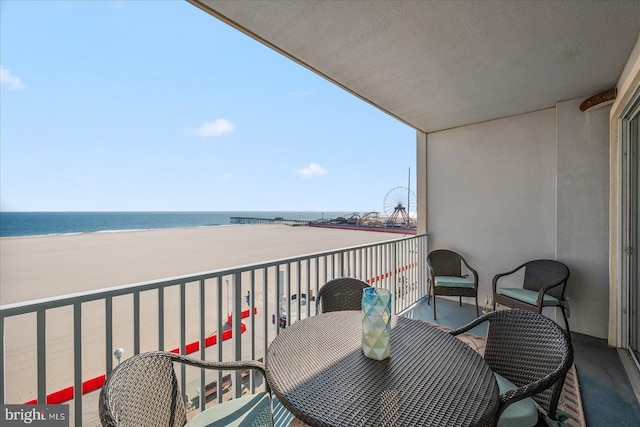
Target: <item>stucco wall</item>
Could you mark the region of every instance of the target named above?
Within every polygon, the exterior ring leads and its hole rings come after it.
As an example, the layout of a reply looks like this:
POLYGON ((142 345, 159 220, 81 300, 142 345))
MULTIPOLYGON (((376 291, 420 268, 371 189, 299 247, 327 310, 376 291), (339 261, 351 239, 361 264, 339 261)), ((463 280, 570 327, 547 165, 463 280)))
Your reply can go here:
MULTIPOLYGON (((608 113, 606 109, 583 113, 578 110, 580 99, 559 103, 557 107, 473 125, 428 134, 426 156, 428 191, 427 202, 429 249, 448 248, 461 252, 478 271, 480 280, 479 295, 480 304, 491 291, 491 280, 495 274, 509 270, 528 260, 539 258, 559 259, 570 266, 572 273, 567 292, 572 301, 570 323, 572 330, 603 338, 607 335, 608 299, 608 113)), ((545 310, 545 314, 562 322, 561 315, 553 310, 545 310)))
POLYGON ((571 300, 571 311, 570 326, 576 331, 606 339, 608 330, 609 288, 609 260, 608 256, 609 240, 609 112, 610 106, 582 113, 578 107, 582 99, 559 102, 556 106, 557 118, 557 178, 557 258, 571 267, 571 276, 567 290, 571 300))
POLYGON ((491 280, 495 274, 512 269, 526 260, 545 257, 555 258, 555 191, 556 179, 555 108, 429 134, 427 138, 427 155, 429 250, 447 248, 459 251, 479 272, 479 299, 482 304, 486 295, 491 293, 491 280))

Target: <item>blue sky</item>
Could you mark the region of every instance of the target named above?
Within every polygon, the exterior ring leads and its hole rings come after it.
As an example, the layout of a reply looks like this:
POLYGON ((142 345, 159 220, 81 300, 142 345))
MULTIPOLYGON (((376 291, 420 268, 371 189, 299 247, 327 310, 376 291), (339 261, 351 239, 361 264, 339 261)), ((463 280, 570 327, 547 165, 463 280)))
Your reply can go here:
POLYGON ((10 211, 260 211, 382 211, 384 197, 393 187, 406 187, 411 167, 411 187, 415 190, 415 131, 184 1, 48 1, 0 0, 0 209, 10 211))

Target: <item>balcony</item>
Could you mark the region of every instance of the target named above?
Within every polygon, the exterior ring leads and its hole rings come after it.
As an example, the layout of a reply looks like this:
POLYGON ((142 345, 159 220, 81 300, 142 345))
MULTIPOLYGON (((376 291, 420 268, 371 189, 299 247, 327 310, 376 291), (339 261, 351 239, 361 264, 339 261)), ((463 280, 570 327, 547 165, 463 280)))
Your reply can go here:
MULTIPOLYGON (((105 377, 118 362, 113 354, 116 349, 123 349, 123 358, 146 351, 161 349, 211 360, 263 359, 270 342, 282 328, 298 320, 315 314, 315 296, 320 287, 331 278, 346 276, 357 277, 373 285, 390 289, 395 296, 393 311, 399 314, 426 295, 426 234, 290 258, 143 283, 122 286, 53 298, 0 306, 0 329, 4 338, 0 346, 0 403, 29 403, 68 404, 75 426, 98 424, 97 397, 105 377)), ((178 372, 181 388, 194 411, 217 402, 249 392, 260 386, 252 378, 241 373, 209 377, 199 370, 183 367, 178 372)))
MULTIPOLYGON (((300 319, 315 315, 315 296, 322 284, 335 277, 346 276, 358 277, 373 285, 390 289, 395 296, 393 312, 404 316, 433 322, 432 309, 425 301, 427 239, 425 234, 393 240, 187 276, 117 287, 57 298, 0 306, 0 326, 4 339, 0 348, 1 403, 61 403, 69 405, 73 425, 98 425, 97 398, 105 376, 118 362, 113 352, 120 347, 124 350, 123 358, 145 351, 163 349, 210 360, 263 359, 270 342, 281 329, 300 319)), ((605 341, 573 333, 577 369, 587 425, 624 424, 640 418, 640 411, 615 349, 609 348, 605 341)), ((180 367, 178 373, 181 388, 190 407, 191 417, 205 407, 263 388, 261 381, 247 374, 211 374, 192 368, 180 367)), ((464 325, 475 317, 475 307, 440 298, 438 302, 439 324, 453 328, 464 325)), ((292 416, 276 402, 275 413, 277 425, 287 426, 292 416)))

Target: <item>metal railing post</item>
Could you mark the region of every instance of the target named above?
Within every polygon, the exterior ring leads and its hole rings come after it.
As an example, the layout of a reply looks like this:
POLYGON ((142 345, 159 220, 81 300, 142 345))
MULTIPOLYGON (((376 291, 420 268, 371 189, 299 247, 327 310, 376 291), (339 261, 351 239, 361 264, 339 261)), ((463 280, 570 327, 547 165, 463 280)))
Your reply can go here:
MULTIPOLYGON (((205 342, 206 330, 206 295, 205 280, 201 278, 199 290, 200 302, 199 306, 200 312, 200 338, 199 336, 200 357, 202 360, 206 360, 206 346, 205 342)), ((199 402, 199 408, 202 412, 205 409, 206 399, 204 398, 206 390, 206 385, 205 370, 201 368, 200 372, 199 385, 198 389, 200 390, 198 402, 199 402)))
POLYGON ((37 385, 37 396, 38 404, 46 404, 46 311, 43 309, 37 311, 37 385))
MULTIPOLYGON (((233 301, 232 323, 233 339, 234 348, 233 349, 233 360, 242 360, 242 317, 241 315, 242 309, 241 305, 242 301, 242 278, 240 272, 236 272, 232 277, 233 301)), ((238 398, 241 396, 242 386, 242 372, 237 370, 233 372, 234 379, 232 383, 234 395, 234 398, 238 398)))
POLYGON ((105 349, 106 352, 105 357, 106 373, 107 375, 112 371, 113 367, 113 329, 113 302, 111 297, 107 297, 105 300, 105 338, 106 342, 105 349))
MULTIPOLYGON (((217 329, 216 328, 217 336, 217 351, 218 361, 223 361, 223 321, 222 323, 223 315, 223 295, 222 276, 216 277, 217 285, 217 323, 216 321, 217 329)), ((221 371, 217 371, 216 390, 217 400, 218 404, 222 402, 222 381, 223 375, 221 371)), ((201 389, 202 400, 206 402, 205 389, 201 389)))
POLYGON ((82 427, 82 395, 83 397, 82 388, 82 307, 80 303, 76 303, 73 307, 74 311, 74 340, 73 338, 74 346, 74 403, 75 427, 82 427))

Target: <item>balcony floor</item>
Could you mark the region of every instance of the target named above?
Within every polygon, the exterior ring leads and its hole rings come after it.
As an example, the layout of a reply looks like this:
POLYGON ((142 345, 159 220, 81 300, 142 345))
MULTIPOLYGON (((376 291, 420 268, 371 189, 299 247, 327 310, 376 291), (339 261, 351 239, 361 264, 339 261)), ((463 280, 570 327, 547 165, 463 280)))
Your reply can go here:
MULTIPOLYGON (((590 426, 605 426, 609 425, 626 426, 637 426, 640 419, 640 406, 636 398, 616 349, 608 346, 606 340, 572 332, 572 341, 574 348, 574 357, 584 409, 586 424, 590 426)), ((408 317, 429 321, 453 328, 461 327, 476 317, 475 306, 465 303, 461 308, 456 302, 438 298, 437 305, 438 321, 433 321, 433 308, 423 300, 407 313, 408 317)), ((483 329, 479 326, 469 332, 482 336, 486 336, 486 323, 483 329)))
MULTIPOLYGON (((605 426, 609 425, 626 426, 637 426, 640 419, 640 406, 637 401, 616 349, 608 346, 606 340, 572 332, 576 368, 578 376, 587 426, 605 426)), ((437 305, 438 320, 434 322, 432 306, 426 303, 426 299, 422 300, 404 315, 408 317, 436 323, 452 328, 460 327, 476 318, 475 306, 466 304, 461 307, 454 301, 438 298, 437 305)), ((288 426, 292 416, 281 405, 275 404, 276 426, 288 426)), ((486 333, 486 323, 469 331, 483 337, 486 333)))

